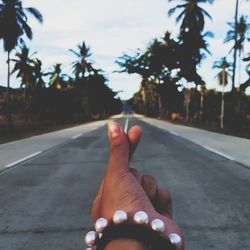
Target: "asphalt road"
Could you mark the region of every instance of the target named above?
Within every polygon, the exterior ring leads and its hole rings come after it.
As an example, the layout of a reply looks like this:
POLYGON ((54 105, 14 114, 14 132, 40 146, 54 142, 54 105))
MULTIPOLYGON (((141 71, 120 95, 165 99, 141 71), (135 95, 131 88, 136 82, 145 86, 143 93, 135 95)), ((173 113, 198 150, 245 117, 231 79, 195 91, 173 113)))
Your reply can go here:
MULTIPOLYGON (((106 127, 102 127, 52 148, 0 174, 0 250, 7 250, 80 250, 85 249, 82 238, 84 232, 92 228, 90 217, 90 205, 104 172, 107 161, 108 151, 106 133, 106 127)), ((137 124, 143 126, 143 137, 133 160, 135 165, 142 173, 153 174, 157 179, 160 186, 167 188, 171 191, 173 198, 174 218, 185 232, 187 250, 237 250, 250 250, 250 170, 234 162, 208 151, 200 146, 189 141, 141 121, 136 118, 132 118, 128 125, 137 124)), ((126 119, 119 119, 124 125, 126 119)))

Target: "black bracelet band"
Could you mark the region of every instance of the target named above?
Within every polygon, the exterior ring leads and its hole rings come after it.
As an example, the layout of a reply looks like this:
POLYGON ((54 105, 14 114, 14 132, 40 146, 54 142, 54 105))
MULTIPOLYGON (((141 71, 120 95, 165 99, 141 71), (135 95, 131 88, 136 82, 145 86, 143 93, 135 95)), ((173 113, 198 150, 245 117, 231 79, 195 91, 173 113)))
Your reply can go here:
POLYGON ((148 250, 176 250, 176 246, 174 245, 168 240, 162 237, 159 233, 152 230, 146 227, 141 225, 131 224, 121 224, 119 225, 115 225, 108 227, 103 231, 103 235, 102 236, 98 241, 96 247, 97 250, 104 250, 108 243, 115 239, 131 239, 136 240, 140 242, 147 247, 148 250))

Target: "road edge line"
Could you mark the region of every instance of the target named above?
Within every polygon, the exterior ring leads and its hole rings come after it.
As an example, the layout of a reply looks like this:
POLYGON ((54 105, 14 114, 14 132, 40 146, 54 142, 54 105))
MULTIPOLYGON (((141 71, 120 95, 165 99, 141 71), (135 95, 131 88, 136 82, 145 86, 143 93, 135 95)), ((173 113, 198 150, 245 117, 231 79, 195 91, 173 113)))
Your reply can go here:
POLYGON ((28 160, 42 153, 44 151, 40 151, 36 152, 21 159, 6 165, 5 167, 4 165, 4 169, 8 169, 27 160, 28 160))

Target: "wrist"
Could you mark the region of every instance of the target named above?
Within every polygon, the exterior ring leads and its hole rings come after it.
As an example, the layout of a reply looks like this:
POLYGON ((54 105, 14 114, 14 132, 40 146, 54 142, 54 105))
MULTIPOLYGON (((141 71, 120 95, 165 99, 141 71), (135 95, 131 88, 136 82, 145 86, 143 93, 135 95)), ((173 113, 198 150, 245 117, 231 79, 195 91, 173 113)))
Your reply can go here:
POLYGON ((128 239, 122 238, 120 239, 115 239, 108 243, 106 247, 105 246, 105 250, 118 250, 116 249, 123 250, 128 250, 126 249, 135 250, 147 250, 146 246, 142 245, 144 244, 138 241, 133 239, 128 239))

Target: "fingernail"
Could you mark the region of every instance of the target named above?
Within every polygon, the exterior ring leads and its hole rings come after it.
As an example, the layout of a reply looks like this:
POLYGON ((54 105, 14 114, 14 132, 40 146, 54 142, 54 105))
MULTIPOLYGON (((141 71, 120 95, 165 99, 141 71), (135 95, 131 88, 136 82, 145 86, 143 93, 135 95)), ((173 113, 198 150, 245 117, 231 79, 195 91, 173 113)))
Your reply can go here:
POLYGON ((120 136, 121 132, 121 130, 119 124, 111 122, 110 124, 109 122, 108 128, 109 132, 109 136, 112 140, 113 139, 117 137, 120 136))

